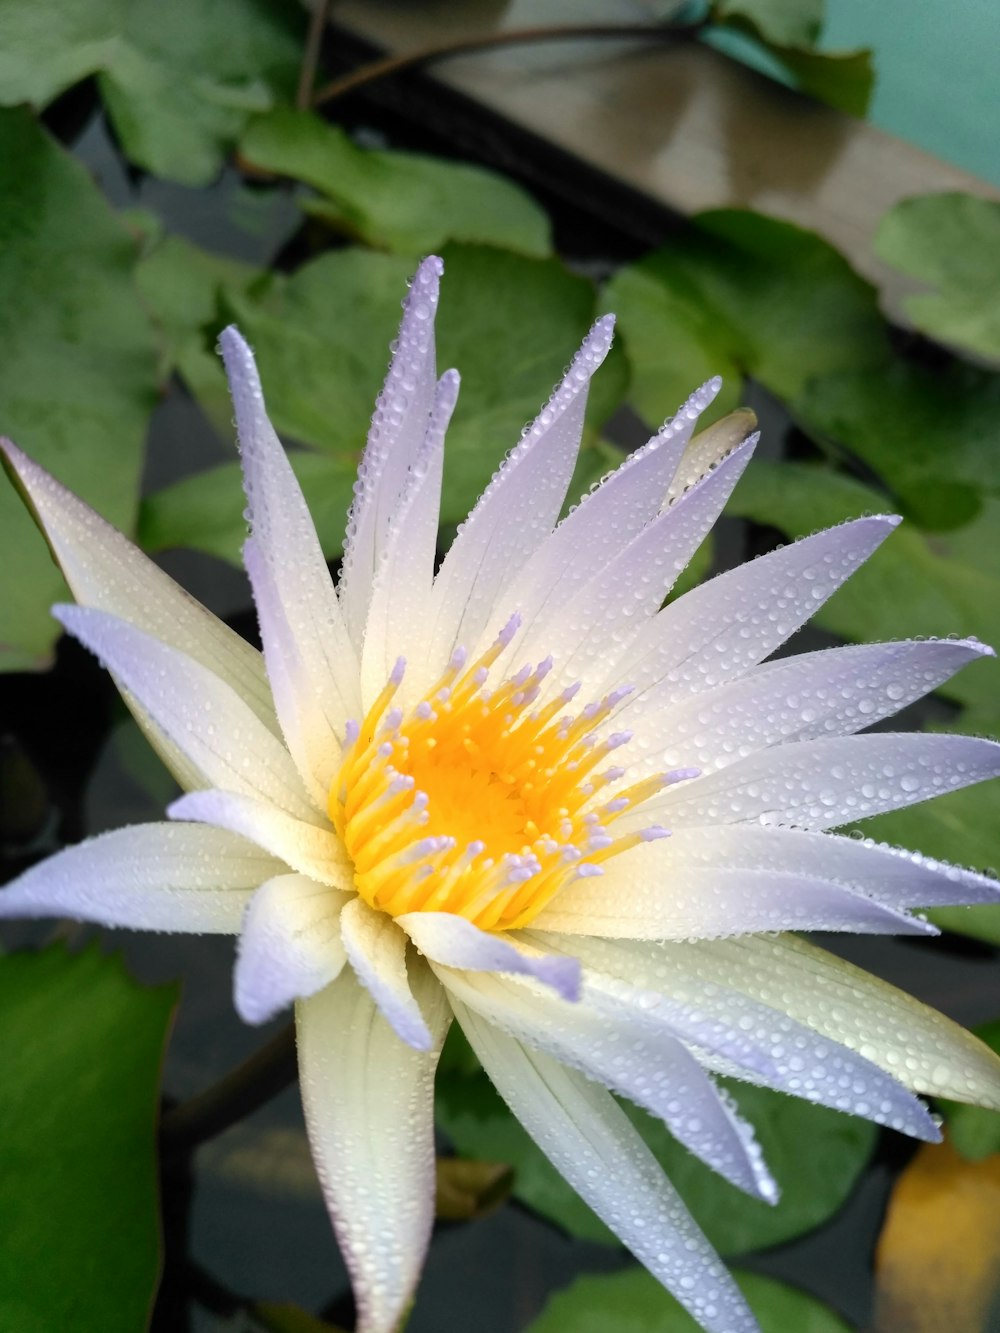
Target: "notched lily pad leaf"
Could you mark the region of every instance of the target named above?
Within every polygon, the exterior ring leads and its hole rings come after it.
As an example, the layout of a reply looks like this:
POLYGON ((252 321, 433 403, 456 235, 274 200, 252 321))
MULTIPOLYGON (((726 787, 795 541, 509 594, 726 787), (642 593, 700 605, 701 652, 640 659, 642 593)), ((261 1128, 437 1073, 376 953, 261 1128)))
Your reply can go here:
POLYGON ((251 122, 240 144, 241 156, 251 165, 305 182, 319 192, 319 197, 302 197, 301 207, 346 234, 381 248, 416 256, 439 250, 448 240, 491 244, 540 258, 551 253, 550 225, 544 210, 513 182, 483 167, 412 153, 361 148, 340 128, 311 113, 282 108, 251 122))
POLYGON ((948 192, 905 199, 889 211, 880 224, 874 243, 875 252, 887 263, 936 289, 933 293, 910 296, 903 305, 916 327, 934 338, 995 360, 1000 360, 1000 315, 996 295, 1000 281, 1000 203, 959 192, 948 192))
MULTIPOLYGON (((529 1325, 528 1333, 604 1333, 611 1328, 617 1333, 700 1333, 701 1327, 649 1273, 636 1267, 620 1273, 581 1277, 551 1298, 540 1316, 529 1325)), ((734 1276, 764 1333, 848 1333, 848 1328, 834 1313, 806 1294, 773 1279, 756 1274, 736 1272, 734 1276)))
MULTIPOLYGON (((114 523, 128 532, 135 522, 146 423, 155 403, 157 383, 153 334, 131 282, 136 250, 132 238, 111 212, 87 171, 59 148, 25 110, 0 111, 0 430, 114 523)), ((45 665, 58 632, 48 607, 64 594, 64 585, 21 500, 4 478, 0 478, 0 564, 18 575, 5 581, 0 599, 0 669, 23 670, 45 665)))
POLYGON ((102 1333, 133 1333, 146 1325, 160 1267, 156 1166, 156 1128, 161 1057, 177 996, 176 987, 144 988, 129 979, 119 958, 102 956, 96 945, 74 956, 60 945, 36 954, 13 954, 0 958, 0 1066, 0 1150, 4 1164, 3 1244, 0 1248, 0 1326, 23 1333, 49 1333, 55 1329, 100 1329, 102 1333))

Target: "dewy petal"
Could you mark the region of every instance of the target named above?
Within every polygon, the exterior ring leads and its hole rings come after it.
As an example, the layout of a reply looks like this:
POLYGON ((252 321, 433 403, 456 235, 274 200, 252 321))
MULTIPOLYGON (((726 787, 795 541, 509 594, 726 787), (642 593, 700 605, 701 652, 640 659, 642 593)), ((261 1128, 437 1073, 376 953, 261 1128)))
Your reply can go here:
POLYGON ((354 651, 312 520, 293 469, 265 411, 261 387, 253 355, 239 333, 231 327, 221 333, 219 343, 228 375, 238 426, 242 467, 252 534, 280 602, 308 680, 304 686, 314 694, 329 719, 357 717, 359 705, 357 656, 354 651))
POLYGON ((965 664, 993 651, 976 640, 930 640, 838 647, 800 655, 766 664, 738 679, 664 709, 657 709, 655 688, 636 701, 628 700, 615 716, 615 726, 640 729, 643 736, 656 736, 655 748, 628 768, 632 781, 650 772, 695 765, 706 774, 774 744, 855 733, 891 715, 940 685, 965 664))
POLYGON ((686 1307, 708 1333, 760 1333, 756 1322, 726 1269, 698 1228, 622 1110, 605 1090, 537 1051, 531 1051, 505 1036, 457 1000, 452 1003, 466 1036, 504 1100, 563 1176, 647 1268, 686 1307))
POLYGON ((386 381, 379 396, 359 470, 346 536, 340 588, 344 614, 356 651, 360 656, 374 580, 381 563, 390 524, 406 487, 409 471, 423 443, 434 396, 436 372, 434 326, 443 263, 433 255, 419 265, 404 304, 403 318, 386 381))
POLYGON ((295 1000, 310 997, 332 981, 340 972, 347 958, 340 937, 339 914, 351 895, 299 874, 282 874, 263 883, 248 904, 241 932, 234 981, 235 1007, 246 1023, 264 1023, 295 1000))
POLYGON ((53 607, 53 615, 101 660, 139 702, 165 736, 178 747, 201 776, 201 786, 217 785, 245 795, 264 798, 294 815, 310 819, 315 813, 287 750, 225 681, 186 655, 105 612, 78 606, 53 607))
POLYGON ((636 637, 627 655, 609 674, 601 689, 626 681, 633 686, 635 700, 654 684, 659 690, 658 704, 664 706, 737 677, 769 655, 807 621, 838 588, 850 577, 899 523, 899 518, 881 516, 853 520, 785 546, 719 575, 683 595, 660 612, 636 637))
POLYGON ((580 966, 570 957, 529 956, 498 934, 482 931, 470 921, 451 913, 419 911, 401 915, 395 919, 422 954, 432 961, 450 968, 528 975, 553 988, 566 1000, 574 1001, 578 998, 580 985, 580 966))
POLYGON ((276 733, 277 724, 260 654, 164 573, 132 543, 9 441, 0 440, 0 449, 7 457, 77 602, 113 614, 179 650, 213 672, 243 698, 261 721, 276 733))
POLYGON ((401 1041, 349 969, 316 996, 299 1002, 296 1008, 301 1088, 307 1127, 314 1160, 344 1260, 351 1275, 358 1311, 357 1333, 395 1333, 417 1283, 433 1223, 435 1176, 433 1124, 433 1079, 439 1049, 450 1019, 440 987, 428 979, 423 963, 416 978, 423 1010, 433 1034, 434 1053, 419 1052, 401 1041))
POLYGON ((714 827, 708 839, 701 828, 681 829, 660 843, 663 871, 671 876, 671 866, 711 866, 739 870, 779 872, 830 880, 898 911, 912 908, 1000 902, 1000 881, 901 848, 827 833, 746 824, 714 827))
MULTIPOLYGON (((855 1052, 836 1032, 816 1031, 810 1024, 789 1016, 780 998, 773 1007, 736 985, 722 967, 714 969, 718 980, 707 986, 699 972, 698 957, 723 956, 727 942, 656 943, 579 939, 564 942, 559 936, 540 933, 532 937, 539 947, 578 953, 587 971, 588 987, 596 996, 603 991, 613 999, 642 1005, 652 1019, 658 1014, 657 998, 663 1003, 665 1023, 682 1033, 705 1067, 883 1124, 909 1135, 936 1143, 941 1137, 939 1129, 921 1102, 877 1063, 874 1054, 855 1052)), ((739 943, 763 938, 750 935, 739 943)))
POLYGON ((278 870, 281 864, 244 839, 222 829, 157 823, 125 827, 73 845, 30 868, 0 891, 0 917, 65 916, 102 925, 175 932, 237 934, 245 907, 254 889, 278 870))
POLYGON ((349 888, 353 882, 353 872, 342 844, 333 831, 291 816, 264 801, 227 791, 203 790, 184 795, 169 807, 167 813, 171 819, 209 824, 240 834, 300 873, 336 888, 349 888))
POLYGON ((629 646, 641 625, 657 612, 664 598, 716 520, 751 457, 758 436, 752 435, 706 476, 654 519, 628 546, 539 628, 537 640, 532 634, 517 642, 517 652, 529 661, 542 650, 552 653, 558 666, 547 682, 549 695, 580 678, 591 685, 606 674, 608 660, 630 654, 629 646))
POLYGON ((941 1014, 880 979, 794 936, 754 937, 682 945, 653 946, 652 950, 667 985, 697 995, 716 985, 731 988, 781 1010, 800 1023, 854 1051, 914 1091, 1000 1109, 1000 1058, 978 1039, 941 1014))
POLYGON ((432 1048, 435 1039, 412 989, 406 961, 407 937, 394 920, 385 913, 373 911, 360 897, 355 897, 345 907, 341 915, 341 939, 352 967, 382 1013, 402 1041, 417 1050, 426 1051, 432 1048))
POLYGON ((763 751, 709 776, 668 789, 642 807, 646 819, 653 815, 673 828, 755 821, 821 830, 919 802, 1000 775, 1000 742, 959 735, 915 733, 877 733, 797 742, 763 751))
POLYGON ((424 439, 415 456, 404 493, 388 527, 381 562, 373 582, 362 650, 362 697, 366 708, 378 696, 399 656, 414 658, 426 639, 436 557, 445 433, 457 400, 459 385, 458 373, 451 371, 442 376, 436 390, 424 439))
POLYGON ((778 1189, 767 1172, 749 1126, 735 1115, 697 1060, 680 1041, 624 1004, 597 1014, 584 1000, 567 1011, 566 1004, 533 987, 499 978, 444 969, 439 974, 450 995, 515 1040, 536 1049, 637 1103, 662 1120, 681 1143, 739 1188, 774 1202, 778 1189))
POLYGON ((937 929, 921 918, 907 916, 857 890, 820 876, 777 869, 764 870, 694 865, 673 854, 670 838, 643 843, 609 862, 602 877, 577 879, 562 890, 532 923, 542 930, 615 939, 670 940, 701 939, 765 931, 812 930, 876 933, 937 934, 937 929))
POLYGON ((595 323, 562 381, 523 438, 508 455, 456 536, 436 578, 429 658, 436 666, 447 660, 456 645, 471 646, 481 635, 499 594, 551 532, 563 504, 578 455, 590 378, 604 360, 611 343, 614 320, 606 315, 595 323))
POLYGON ((490 640, 499 632, 514 607, 520 612, 525 633, 552 608, 561 607, 584 583, 607 566, 658 513, 665 503, 669 484, 700 413, 716 398, 722 380, 714 379, 701 386, 647 444, 631 454, 573 509, 528 560, 488 622, 482 638, 490 640))

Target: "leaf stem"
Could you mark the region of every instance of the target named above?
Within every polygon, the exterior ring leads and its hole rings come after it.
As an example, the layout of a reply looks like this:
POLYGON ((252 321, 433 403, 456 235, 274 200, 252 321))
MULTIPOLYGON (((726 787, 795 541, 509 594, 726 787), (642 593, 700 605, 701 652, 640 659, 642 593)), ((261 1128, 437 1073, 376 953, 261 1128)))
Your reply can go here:
POLYGON ((295 102, 296 109, 307 110, 311 104, 322 41, 327 25, 331 0, 314 0, 304 50, 295 102))
POLYGON ((215 1136, 262 1106, 294 1081, 297 1074, 294 1025, 290 1024, 265 1045, 203 1092, 166 1112, 161 1120, 160 1139, 161 1156, 167 1158, 190 1152, 201 1143, 215 1136))
POLYGON ((605 23, 533 26, 451 39, 431 44, 412 52, 380 58, 326 84, 315 94, 312 105, 317 107, 382 78, 460 54, 483 51, 509 45, 573 39, 638 38, 655 41, 666 41, 693 36, 705 25, 704 19, 695 22, 677 23, 673 22, 624 24, 605 23))

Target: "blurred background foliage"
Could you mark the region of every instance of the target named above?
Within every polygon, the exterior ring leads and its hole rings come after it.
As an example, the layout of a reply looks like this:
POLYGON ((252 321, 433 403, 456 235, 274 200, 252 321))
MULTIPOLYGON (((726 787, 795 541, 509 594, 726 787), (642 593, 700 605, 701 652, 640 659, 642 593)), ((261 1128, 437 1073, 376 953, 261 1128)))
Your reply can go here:
MULTIPOLYGON (((448 276, 439 319, 439 364, 459 366, 463 389, 449 437, 442 517, 446 533, 466 512, 550 389, 596 314, 617 311, 620 337, 593 390, 574 493, 577 498, 634 444, 637 420, 651 431, 706 377, 726 376, 715 417, 749 397, 783 433, 740 483, 727 512, 747 554, 863 513, 894 510, 908 521, 816 618, 837 641, 958 633, 1000 644, 1000 203, 954 191, 903 200, 882 219, 873 246, 880 260, 914 280, 903 329, 886 324, 875 290, 827 240, 782 220, 735 207, 677 220, 661 249, 620 261, 557 252, 549 209, 515 180, 483 164, 415 151, 311 101, 325 71, 309 57, 309 15, 293 0, 0 0, 0 428, 151 553, 200 552, 215 579, 238 564, 245 528, 228 398, 213 343, 224 324, 235 320, 256 349, 273 420, 287 442, 330 561, 338 560, 355 471, 409 274, 423 253, 442 252, 448 276), (207 249, 176 223, 179 214, 224 213, 231 245, 207 249), (168 399, 175 416, 167 449, 146 453, 168 399), (206 456, 191 458, 176 401, 197 440, 216 437, 206 456), (93 170, 95 132, 115 169, 93 170)), ((0 1268, 0 1325, 26 1333, 60 1327, 125 1333, 144 1326, 156 1286, 159 1240, 153 1169, 160 1059, 176 995, 138 986, 98 951, 67 952, 60 942, 39 953, 0 956, 1 1131, 13 1168, 4 1189, 17 1199, 0 1268), (31 1256, 50 1234, 59 1235, 42 1288, 31 1256), (61 1152, 40 1151, 34 1108, 61 1152)), ((970 1237, 998 1227, 1000 1116, 954 1107, 946 1149, 922 1149, 899 1182, 878 1252, 878 1331, 987 1329, 999 1255, 970 1237), (922 1266, 923 1208, 959 1217, 961 1280, 947 1285, 945 1314, 928 1323, 935 1293, 904 1297, 922 1266)), ((757 1129, 785 1197, 772 1211, 733 1192, 636 1111, 643 1132, 716 1246, 737 1261, 815 1230, 839 1211, 869 1164, 878 1136, 873 1126, 744 1086, 733 1092, 757 1129)), ((439 1213, 451 1226, 493 1211, 505 1197, 583 1242, 617 1245, 512 1119, 457 1034, 449 1042, 440 1078, 440 1128, 459 1158, 442 1157, 439 1213)), ((823 0, 713 0, 708 4, 648 4, 646 22, 669 23, 849 114, 906 112, 897 75, 881 103, 872 50, 846 41, 852 4, 842 0, 824 34, 823 0)), ((0 667, 15 679, 53 664, 57 631, 47 608, 65 592, 13 488, 0 480, 0 667)), ((644 1272, 584 1277, 556 1296, 530 1329, 679 1333, 692 1323, 644 1272)), ((997 795, 979 787, 869 822, 864 833, 980 868, 1000 866, 997 795)), ((26 748, 5 740, 0 756, 4 853, 11 867, 83 829, 46 824, 46 790, 72 781, 40 771, 26 748)), ((950 682, 917 723, 1000 736, 996 676, 984 661, 950 682)), ((765 1332, 835 1333, 849 1326, 810 1296, 749 1270, 740 1277, 765 1332)), ((202 1303, 228 1326, 304 1332, 333 1326, 295 1306, 223 1294, 203 1283, 202 1303)), ((948 107, 949 144, 928 95, 913 123, 931 145, 986 173, 979 118, 948 107)), ((124 724, 109 744, 153 808, 170 792, 124 724)), ((946 930, 1000 946, 1000 907, 936 911, 946 930)), ((708 542, 695 561, 700 576, 727 558, 708 542)), ((853 31, 885 37, 867 6, 853 31)), ((954 42, 937 52, 937 76, 959 60, 954 42)), ((946 20, 973 34, 968 4, 946 20)))

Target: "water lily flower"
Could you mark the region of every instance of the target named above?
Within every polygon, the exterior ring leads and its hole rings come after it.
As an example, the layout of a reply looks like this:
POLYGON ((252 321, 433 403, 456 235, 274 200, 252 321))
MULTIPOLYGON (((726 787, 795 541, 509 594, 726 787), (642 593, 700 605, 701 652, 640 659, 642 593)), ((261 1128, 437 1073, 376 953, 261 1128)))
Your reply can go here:
POLYGON ((767 660, 893 531, 894 517, 863 517, 775 550, 663 605, 672 585, 720 513, 755 446, 744 413, 693 437, 696 420, 720 387, 713 380, 560 522, 579 444, 589 381, 611 344, 611 319, 599 319, 547 405, 506 458, 434 573, 445 430, 459 390, 455 371, 436 377, 433 330, 441 261, 427 259, 416 274, 355 487, 339 587, 335 589, 295 476, 268 418, 251 350, 232 327, 220 337, 237 419, 251 530, 244 550, 264 647, 258 654, 12 444, 6 455, 79 604, 55 608, 60 622, 106 664, 143 729, 185 790, 162 822, 112 831, 51 856, 0 893, 2 916, 59 914, 120 927, 239 934, 234 1003, 248 1022, 263 1022, 294 1001, 307 1128, 325 1198, 356 1292, 361 1333, 392 1333, 411 1300, 433 1223, 433 1073, 446 1029, 455 1018, 501 1095, 558 1169, 631 1250, 711 1333, 744 1333, 757 1327, 739 1292, 612 1094, 636 1101, 735 1186, 770 1201, 778 1194, 749 1126, 711 1075, 728 1074, 934 1140, 940 1131, 916 1092, 1000 1107, 1000 1061, 942 1016, 789 931, 934 932, 914 907, 998 901, 992 878, 830 830, 1000 773, 1000 744, 956 734, 859 733, 991 651, 971 638, 849 646, 767 660))

